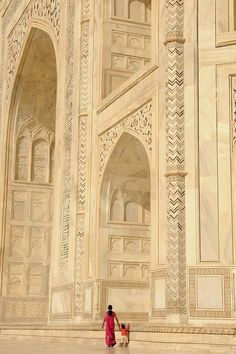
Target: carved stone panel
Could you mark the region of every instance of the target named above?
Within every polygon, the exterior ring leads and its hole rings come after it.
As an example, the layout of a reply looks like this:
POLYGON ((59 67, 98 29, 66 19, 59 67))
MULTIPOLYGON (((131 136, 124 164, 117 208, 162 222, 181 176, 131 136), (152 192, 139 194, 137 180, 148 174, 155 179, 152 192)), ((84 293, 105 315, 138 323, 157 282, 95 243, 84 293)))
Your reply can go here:
POLYGON ((189 268, 189 290, 190 312, 190 317, 227 318, 231 318, 231 304, 230 281, 230 270, 226 268, 189 268))
POLYGON ((144 67, 151 59, 151 52, 150 48, 151 38, 151 27, 150 23, 151 7, 151 0, 146 1, 140 0, 138 1, 116 1, 114 2, 112 11, 110 11, 110 3, 107 3, 105 7, 107 7, 105 13, 107 14, 114 13, 112 17, 108 16, 104 18, 104 36, 103 40, 104 44, 103 55, 104 80, 103 85, 103 96, 106 96, 117 88, 133 74, 144 67))

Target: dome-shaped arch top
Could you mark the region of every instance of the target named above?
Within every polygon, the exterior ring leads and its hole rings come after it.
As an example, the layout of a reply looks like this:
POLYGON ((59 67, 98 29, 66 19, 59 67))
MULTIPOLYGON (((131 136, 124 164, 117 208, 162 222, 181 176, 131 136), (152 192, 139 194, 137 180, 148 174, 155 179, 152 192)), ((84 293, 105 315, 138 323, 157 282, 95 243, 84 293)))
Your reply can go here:
POLYGON ((137 111, 120 121, 114 126, 104 133, 99 136, 100 163, 100 175, 101 177, 105 167, 110 155, 120 136, 125 132, 135 135, 142 141, 146 150, 150 155, 152 148, 152 103, 153 102, 149 101, 137 111))
POLYGON ((39 118, 42 124, 50 130, 54 132, 56 109, 57 74, 55 50, 50 36, 45 32, 39 29, 32 29, 29 39, 26 53, 22 58, 21 70, 18 75, 19 79, 15 86, 17 103, 19 107, 17 114, 23 123, 25 116, 28 120, 30 116, 39 118))
POLYGON ((101 198, 103 206, 107 203, 110 205, 105 208, 101 208, 102 213, 107 213, 107 215, 103 214, 102 219, 105 220, 128 222, 143 223, 150 219, 144 217, 150 214, 150 170, 148 156, 146 151, 139 139, 128 133, 123 133, 116 144, 110 156, 104 172, 101 190, 101 198))
POLYGON ((60 0, 31 0, 19 19, 14 29, 8 37, 8 68, 7 89, 9 89, 15 75, 19 58, 22 53, 22 49, 26 43, 26 39, 30 31, 30 27, 32 23, 37 22, 42 27, 49 27, 54 35, 58 42, 59 37, 60 27, 60 0))

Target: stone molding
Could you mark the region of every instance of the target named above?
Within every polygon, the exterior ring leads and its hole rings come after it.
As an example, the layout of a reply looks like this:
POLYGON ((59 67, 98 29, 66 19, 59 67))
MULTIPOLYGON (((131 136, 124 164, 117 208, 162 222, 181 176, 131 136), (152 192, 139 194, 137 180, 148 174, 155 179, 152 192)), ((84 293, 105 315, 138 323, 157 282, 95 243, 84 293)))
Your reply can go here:
MULTIPOLYGON (((195 327, 167 326, 151 326, 132 326, 132 332, 141 333, 161 333, 174 334, 201 335, 224 336, 236 336, 236 330, 233 326, 227 328, 207 326, 208 327, 195 327)), ((17 325, 17 329, 14 325, 4 323, 1 326, 1 330, 12 330, 16 329, 19 336, 19 331, 30 330, 34 331, 38 329, 48 331, 48 330, 53 331, 53 330, 57 331, 57 336, 60 332, 66 331, 68 337, 68 332, 77 331, 81 331, 85 332, 87 331, 100 332, 104 332, 100 324, 94 325, 79 324, 77 325, 69 325, 71 324, 57 326, 53 325, 41 324, 33 325, 21 324, 17 325)))

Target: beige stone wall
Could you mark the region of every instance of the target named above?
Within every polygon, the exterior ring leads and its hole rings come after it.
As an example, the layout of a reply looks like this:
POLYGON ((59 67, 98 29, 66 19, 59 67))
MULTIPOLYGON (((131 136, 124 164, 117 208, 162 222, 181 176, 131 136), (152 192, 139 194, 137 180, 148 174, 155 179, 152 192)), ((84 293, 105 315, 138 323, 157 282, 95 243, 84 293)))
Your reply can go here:
POLYGON ((99 322, 110 301, 122 318, 141 323, 186 323, 203 325, 207 323, 233 323, 235 314, 235 194, 234 190, 235 160, 235 109, 236 71, 234 1, 229 0, 224 8, 224 0, 138 1, 51 0, 1 1, 1 32, 2 36, 0 66, 1 115, 0 126, 1 148, 0 182, 1 228, 1 321, 5 323, 86 323, 99 322), (45 143, 34 149, 35 139, 45 143), (53 158, 52 151, 55 138, 55 153, 53 158))

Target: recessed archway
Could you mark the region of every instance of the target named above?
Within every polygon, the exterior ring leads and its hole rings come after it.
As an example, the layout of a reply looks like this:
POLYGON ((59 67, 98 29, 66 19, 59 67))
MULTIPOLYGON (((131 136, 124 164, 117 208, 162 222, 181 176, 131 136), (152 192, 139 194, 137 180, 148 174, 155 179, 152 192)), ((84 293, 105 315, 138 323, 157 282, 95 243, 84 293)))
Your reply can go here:
POLYGON ((4 269, 2 295, 5 302, 14 305, 15 300, 19 310, 17 314, 5 311, 1 319, 6 322, 41 322, 47 320, 49 270, 50 266, 50 244, 52 231, 53 207, 53 184, 56 107, 57 83, 56 55, 51 38, 44 30, 32 28, 25 46, 12 95, 7 151, 8 159, 6 176, 8 176, 7 187, 7 196, 5 206, 5 226, 4 269), (32 311, 33 307, 37 308, 37 311, 32 311))
POLYGON ((142 318, 145 319, 148 312, 149 300, 150 238, 150 169, 147 153, 141 141, 133 135, 126 132, 122 134, 112 152, 106 166, 101 186, 100 197, 99 220, 98 247, 98 278, 106 280, 107 288, 105 291, 107 302, 112 301, 113 305, 119 308, 120 313, 125 312, 125 306, 131 319, 133 313, 142 313, 142 318), (132 302, 131 295, 142 301, 142 305, 132 302), (127 291, 120 290, 125 287, 127 291))

